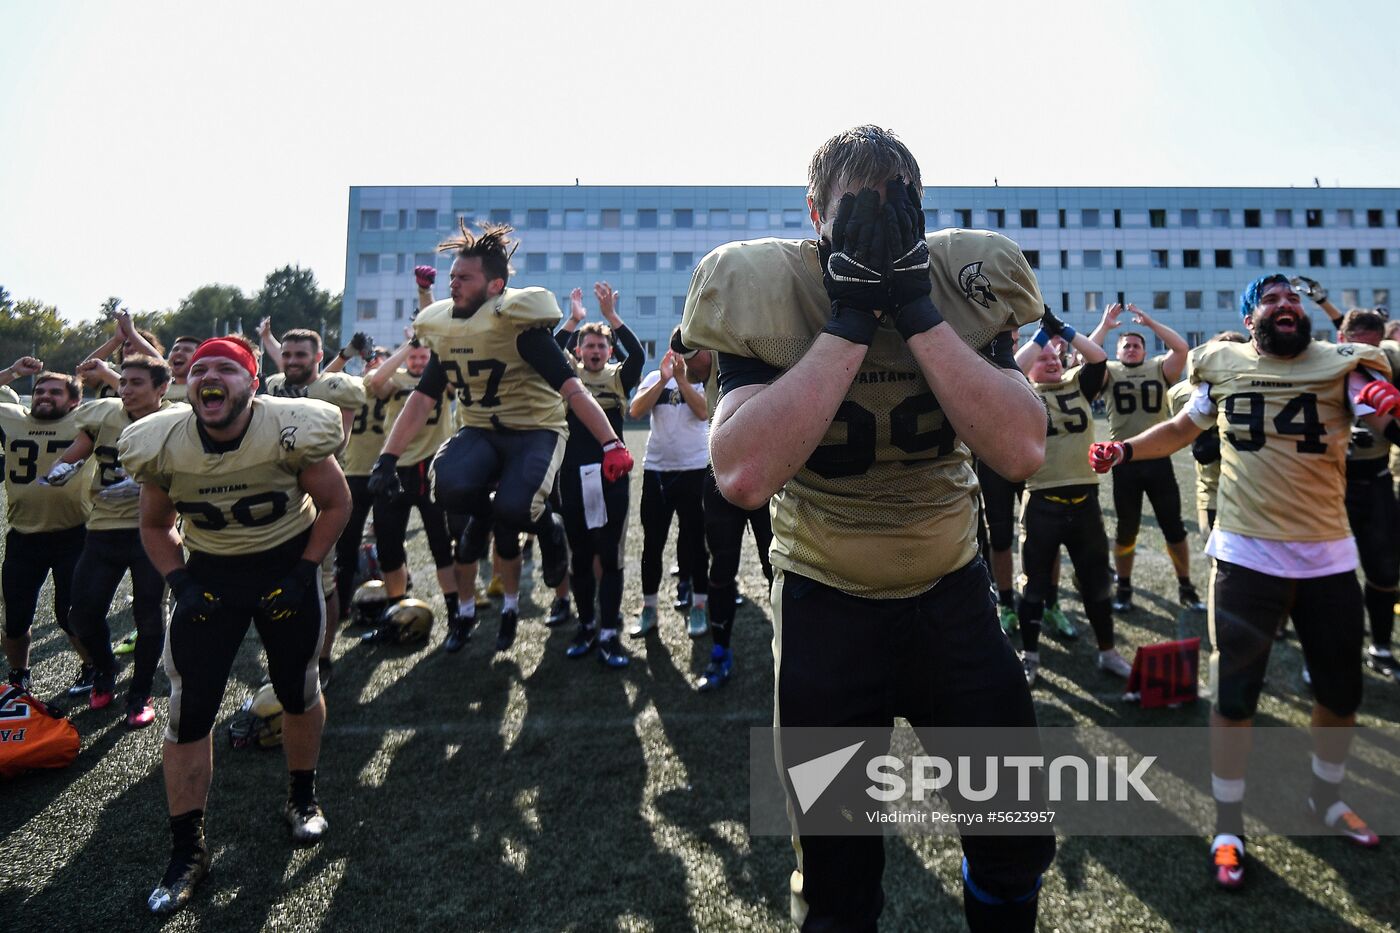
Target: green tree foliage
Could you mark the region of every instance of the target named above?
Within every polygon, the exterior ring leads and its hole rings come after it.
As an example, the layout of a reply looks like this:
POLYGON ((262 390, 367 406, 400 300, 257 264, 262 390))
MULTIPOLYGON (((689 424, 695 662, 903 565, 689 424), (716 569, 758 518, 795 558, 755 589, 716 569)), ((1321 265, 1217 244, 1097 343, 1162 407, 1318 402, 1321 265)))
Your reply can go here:
POLYGON ((55 307, 32 298, 15 302, 9 292, 0 285, 0 362, 0 366, 8 365, 20 356, 36 355, 45 360, 62 345, 66 326, 55 307))
POLYGON ((269 317, 273 334, 279 336, 290 329, 307 328, 320 333, 327 347, 339 347, 341 298, 320 289, 311 270, 293 266, 286 266, 268 275, 262 288, 252 299, 253 320, 247 330, 254 331, 258 321, 269 317))

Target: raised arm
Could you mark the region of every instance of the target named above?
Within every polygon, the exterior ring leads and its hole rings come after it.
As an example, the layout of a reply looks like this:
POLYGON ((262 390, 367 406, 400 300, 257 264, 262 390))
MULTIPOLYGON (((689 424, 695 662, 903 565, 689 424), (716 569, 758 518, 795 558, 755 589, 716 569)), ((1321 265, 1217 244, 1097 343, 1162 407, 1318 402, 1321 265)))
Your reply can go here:
POLYGON ((434 301, 432 290, 436 276, 436 270, 433 265, 416 265, 414 270, 417 292, 418 311, 421 311, 434 301))
POLYGON ((405 334, 407 339, 369 375, 366 386, 378 399, 385 399, 394 392, 392 380, 394 375, 403 364, 413 347, 413 338, 411 330, 406 327, 405 334))
POLYGON ((1173 384, 1179 380, 1186 364, 1190 348, 1185 339, 1173 329, 1157 321, 1136 306, 1129 304, 1129 310, 1132 315, 1133 323, 1146 326, 1161 340, 1169 352, 1163 362, 1163 372, 1168 384, 1173 384))
POLYGON ((1326 313, 1334 328, 1339 328, 1345 314, 1329 300, 1327 289, 1316 280, 1301 276, 1292 277, 1290 282, 1294 289, 1314 302, 1326 313))
POLYGON ((629 416, 634 419, 639 419, 648 415, 659 400, 661 394, 674 373, 675 359, 673 354, 668 350, 663 356, 659 365, 658 378, 655 382, 636 394, 629 407, 629 416))
POLYGON ((43 370, 43 363, 35 357, 27 356, 22 356, 9 366, 0 371, 0 385, 7 385, 22 377, 35 375, 43 370))
POLYGON ((281 369, 280 353, 282 344, 273 336, 271 329, 270 318, 266 317, 259 321, 258 330, 259 341, 264 351, 264 357, 269 360, 274 370, 280 373, 281 369))
POLYGON ((1091 333, 1089 339, 1101 347, 1105 346, 1107 336, 1112 330, 1121 326, 1120 316, 1126 308, 1123 304, 1113 303, 1106 307, 1099 323, 1091 333))

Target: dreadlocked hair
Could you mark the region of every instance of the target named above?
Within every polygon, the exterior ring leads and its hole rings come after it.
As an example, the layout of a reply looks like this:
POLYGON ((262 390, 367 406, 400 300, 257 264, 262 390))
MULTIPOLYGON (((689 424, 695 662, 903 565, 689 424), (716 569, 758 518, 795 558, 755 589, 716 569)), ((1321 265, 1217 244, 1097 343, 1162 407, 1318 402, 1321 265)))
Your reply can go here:
POLYGON ((505 224, 483 223, 476 234, 469 227, 464 217, 459 222, 460 235, 444 241, 437 246, 438 252, 453 253, 459 258, 479 258, 487 280, 500 279, 507 282, 512 271, 510 261, 519 243, 510 239, 514 228, 505 224))

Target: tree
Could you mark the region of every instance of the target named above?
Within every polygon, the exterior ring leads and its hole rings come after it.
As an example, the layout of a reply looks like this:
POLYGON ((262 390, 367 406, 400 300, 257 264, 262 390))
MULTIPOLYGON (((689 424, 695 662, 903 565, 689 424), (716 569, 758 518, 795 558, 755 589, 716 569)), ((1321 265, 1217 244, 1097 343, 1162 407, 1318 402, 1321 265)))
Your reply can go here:
POLYGON ((288 330, 298 328, 311 329, 321 334, 327 347, 339 347, 341 298, 320 289, 311 270, 293 266, 286 266, 268 275, 262 289, 253 297, 251 330, 255 329, 257 322, 264 318, 270 318, 273 333, 279 337, 288 330))
MULTIPOLYGON (((201 339, 224 334, 226 327, 232 327, 240 320, 247 331, 255 328, 250 302, 237 287, 213 283, 196 289, 183 299, 175 311, 166 313, 152 323, 156 325, 152 328, 168 348, 178 336, 189 336, 201 339)), ((138 326, 148 326, 141 323, 138 317, 138 326)))
POLYGON ((9 293, 0 288, 0 308, 4 313, 0 315, 0 366, 8 365, 20 356, 35 355, 46 362, 63 345, 64 322, 54 307, 36 299, 25 299, 14 303, 9 293))

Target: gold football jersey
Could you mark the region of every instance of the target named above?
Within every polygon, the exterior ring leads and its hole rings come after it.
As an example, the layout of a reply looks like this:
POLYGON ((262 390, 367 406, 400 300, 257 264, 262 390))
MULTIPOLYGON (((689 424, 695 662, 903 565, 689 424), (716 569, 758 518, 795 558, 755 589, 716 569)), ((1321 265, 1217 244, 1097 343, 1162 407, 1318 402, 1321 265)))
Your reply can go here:
MULTIPOLYGON (((890 327, 881 327, 822 444, 772 501, 775 565, 862 597, 905 597, 925 592, 939 577, 964 565, 975 554, 977 482, 968 450, 957 438, 902 338, 890 327)), ((766 239, 722 245, 704 258, 693 276, 683 316, 683 338, 687 346, 754 358, 783 371, 800 361, 825 325, 830 313, 816 241, 766 239)), ((934 303, 964 342, 981 349, 1003 330, 1039 320, 1043 305, 1034 276, 1016 244, 997 233, 947 229, 929 236, 934 303)))
POLYGON ((180 405, 139 420, 122 433, 118 443, 118 458, 128 473, 140 483, 153 483, 167 492, 181 515, 184 544, 191 551, 224 556, 254 554, 271 549, 305 531, 313 522, 317 513, 310 497, 300 487, 298 477, 303 468, 332 456, 341 441, 341 411, 326 403, 308 399, 281 399, 255 395, 251 402, 252 420, 235 449, 219 452, 206 445, 193 410, 180 405))
MULTIPOLYGON (((1376 461, 1376 466, 1379 470, 1379 463, 1391 455, 1391 445, 1384 436, 1376 435, 1363 423, 1358 420, 1353 425, 1351 431, 1351 441, 1347 456, 1349 460, 1360 461, 1376 461)), ((1380 348, 1385 355, 1390 366, 1393 380, 1396 374, 1400 374, 1400 345, 1392 341, 1382 341, 1380 348)))
POLYGON ((187 384, 183 383, 176 383, 172 380, 168 385, 164 397, 166 401, 173 403, 182 403, 188 401, 188 391, 187 384))
MULTIPOLYGON (((98 495, 103 488, 117 484, 127 477, 119 461, 117 446, 119 437, 126 428, 135 423, 127 413, 120 399, 99 399, 80 406, 76 411, 78 428, 92 439, 93 447, 91 457, 96 463, 91 480, 92 510, 87 524, 90 530, 136 529, 139 525, 139 499, 134 497, 117 500, 105 500, 98 495)), ((169 402, 164 402, 154 414, 172 407, 169 402)))
POLYGON ((25 407, 0 403, 0 444, 4 457, 4 485, 7 503, 8 526, 25 534, 69 529, 86 523, 91 509, 89 481, 93 467, 91 458, 64 486, 56 487, 39 483, 78 434, 77 408, 58 420, 47 421, 33 418, 25 407))
MULTIPOLYGON (((1196 505, 1198 511, 1216 509, 1217 495, 1221 466, 1220 458, 1209 464, 1203 464, 1193 458, 1196 481, 1195 485, 1196 505)), ((1168 391, 1168 404, 1171 415, 1175 416, 1186 407, 1194 393, 1194 387, 1187 378, 1173 385, 1168 391)), ((1213 426, 1210 431, 1218 431, 1213 426)))
POLYGON ((1025 486, 1028 491, 1042 490, 1074 485, 1098 485, 1098 476, 1089 465, 1088 453, 1095 436, 1092 407, 1078 383, 1083 367, 1079 366, 1063 373, 1060 383, 1031 384, 1046 404, 1048 414, 1045 459, 1041 468, 1027 480, 1025 486))
POLYGON ((605 413, 625 412, 627 404, 627 394, 622 382, 621 375, 622 363, 608 363, 597 373, 590 373, 581 362, 570 354, 566 354, 572 365, 576 376, 593 396, 605 413))
POLYGON ((1110 441, 1123 441, 1147 430, 1168 417, 1166 396, 1169 386, 1164 373, 1165 356, 1157 356, 1131 367, 1119 361, 1111 360, 1107 363, 1108 377, 1103 395, 1108 411, 1110 441))
POLYGON ((18 405, 22 402, 20 398, 9 385, 0 385, 0 404, 11 404, 18 405))
POLYGON ((351 433, 341 456, 342 467, 347 476, 368 476, 376 459, 382 451, 386 432, 386 413, 391 399, 379 399, 369 390, 367 375, 361 379, 364 400, 357 410, 351 426, 351 433))
POLYGON ((414 321, 414 332, 423 344, 433 350, 457 393, 457 422, 462 426, 491 429, 498 426, 518 430, 547 429, 566 434, 565 402, 555 390, 518 354, 516 339, 525 330, 535 327, 554 328, 562 317, 553 293, 541 288, 531 287, 521 289, 507 288, 500 296, 489 300, 469 318, 454 317, 451 299, 439 301, 422 310, 414 321))
POLYGON ((284 398, 309 398, 325 402, 341 409, 357 411, 364 403, 364 388, 361 380, 341 372, 322 373, 308 385, 289 386, 283 373, 271 375, 266 381, 267 394, 284 398))
POLYGON ((1314 341, 1297 357, 1282 359, 1260 356, 1252 344, 1213 342, 1193 349, 1189 371, 1192 384, 1209 383, 1222 440, 1217 525, 1225 531, 1272 540, 1319 541, 1340 539, 1351 535, 1344 505, 1346 452, 1353 418, 1346 384, 1349 374, 1360 365, 1382 378, 1390 378, 1390 365, 1382 349, 1361 344, 1335 344, 1314 341))
MULTIPOLYGON (((446 392, 431 411, 424 425, 410 441, 398 462, 399 467, 412 466, 432 458, 440 445, 452 435, 455 429, 449 405, 449 397, 446 392)), ((383 432, 389 433, 420 380, 401 367, 391 378, 393 392, 386 400, 383 419, 383 432)))

